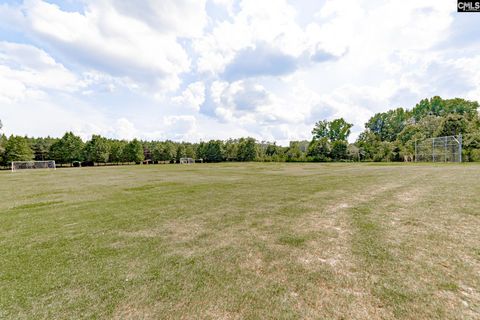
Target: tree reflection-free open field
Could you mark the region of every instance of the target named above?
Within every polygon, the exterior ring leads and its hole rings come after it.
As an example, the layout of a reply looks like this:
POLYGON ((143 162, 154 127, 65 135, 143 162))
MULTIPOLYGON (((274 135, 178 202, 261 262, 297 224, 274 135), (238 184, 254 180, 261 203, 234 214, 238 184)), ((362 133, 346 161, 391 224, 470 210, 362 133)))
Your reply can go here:
POLYGON ((331 318, 362 319, 480 318, 480 165, 332 164, 225 164, 163 165, 86 168, 45 171, 0 172, 0 319, 146 318, 183 319, 264 319, 331 318))

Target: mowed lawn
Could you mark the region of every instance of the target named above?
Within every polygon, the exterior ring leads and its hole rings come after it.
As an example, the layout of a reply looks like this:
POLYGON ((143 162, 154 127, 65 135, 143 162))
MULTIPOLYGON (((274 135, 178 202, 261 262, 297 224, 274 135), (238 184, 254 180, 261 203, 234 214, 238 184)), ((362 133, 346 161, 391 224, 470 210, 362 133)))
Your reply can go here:
POLYGON ((131 166, 59 169, 55 171, 0 172, 0 319, 323 319, 423 319, 427 318, 480 319, 480 164, 344 164, 224 163, 216 164, 131 166))

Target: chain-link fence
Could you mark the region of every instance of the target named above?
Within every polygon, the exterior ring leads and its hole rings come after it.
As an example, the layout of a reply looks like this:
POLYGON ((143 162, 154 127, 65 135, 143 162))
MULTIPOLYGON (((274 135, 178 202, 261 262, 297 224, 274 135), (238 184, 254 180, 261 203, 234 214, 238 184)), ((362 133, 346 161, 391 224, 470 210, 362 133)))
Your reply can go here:
POLYGON ((11 164, 11 170, 14 171, 24 169, 54 169, 56 168, 55 161, 51 160, 47 160, 49 161, 13 161, 11 164))
POLYGON ((432 138, 426 139, 415 143, 415 162, 462 162, 462 135, 457 136, 448 136, 432 138))

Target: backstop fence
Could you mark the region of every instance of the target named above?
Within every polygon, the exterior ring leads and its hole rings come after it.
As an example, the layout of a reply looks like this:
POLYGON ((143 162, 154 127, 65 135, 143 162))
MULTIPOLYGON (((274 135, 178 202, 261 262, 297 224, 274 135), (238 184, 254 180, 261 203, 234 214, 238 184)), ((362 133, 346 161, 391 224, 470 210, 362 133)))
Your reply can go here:
POLYGON ((431 138, 416 142, 415 143, 415 162, 462 162, 462 136, 461 134, 457 136, 447 136, 431 138))

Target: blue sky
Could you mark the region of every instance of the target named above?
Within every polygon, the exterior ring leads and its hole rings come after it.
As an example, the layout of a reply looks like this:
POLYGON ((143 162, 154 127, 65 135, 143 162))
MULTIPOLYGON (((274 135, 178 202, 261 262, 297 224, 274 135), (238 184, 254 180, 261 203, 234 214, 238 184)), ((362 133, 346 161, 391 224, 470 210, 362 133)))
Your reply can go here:
POLYGON ((3 133, 40 136, 60 136, 69 129, 87 139, 92 133, 119 138, 167 139, 190 141, 247 136, 286 144, 289 140, 310 139, 310 131, 316 121, 341 117, 354 124, 352 140, 362 131, 364 123, 375 113, 399 106, 410 108, 420 99, 437 95, 480 100, 480 14, 457 14, 454 0, 317 1, 199 0, 143 0, 139 1, 107 0, 68 0, 64 1, 12 0, 0 2, 0 118, 4 124, 3 133))

